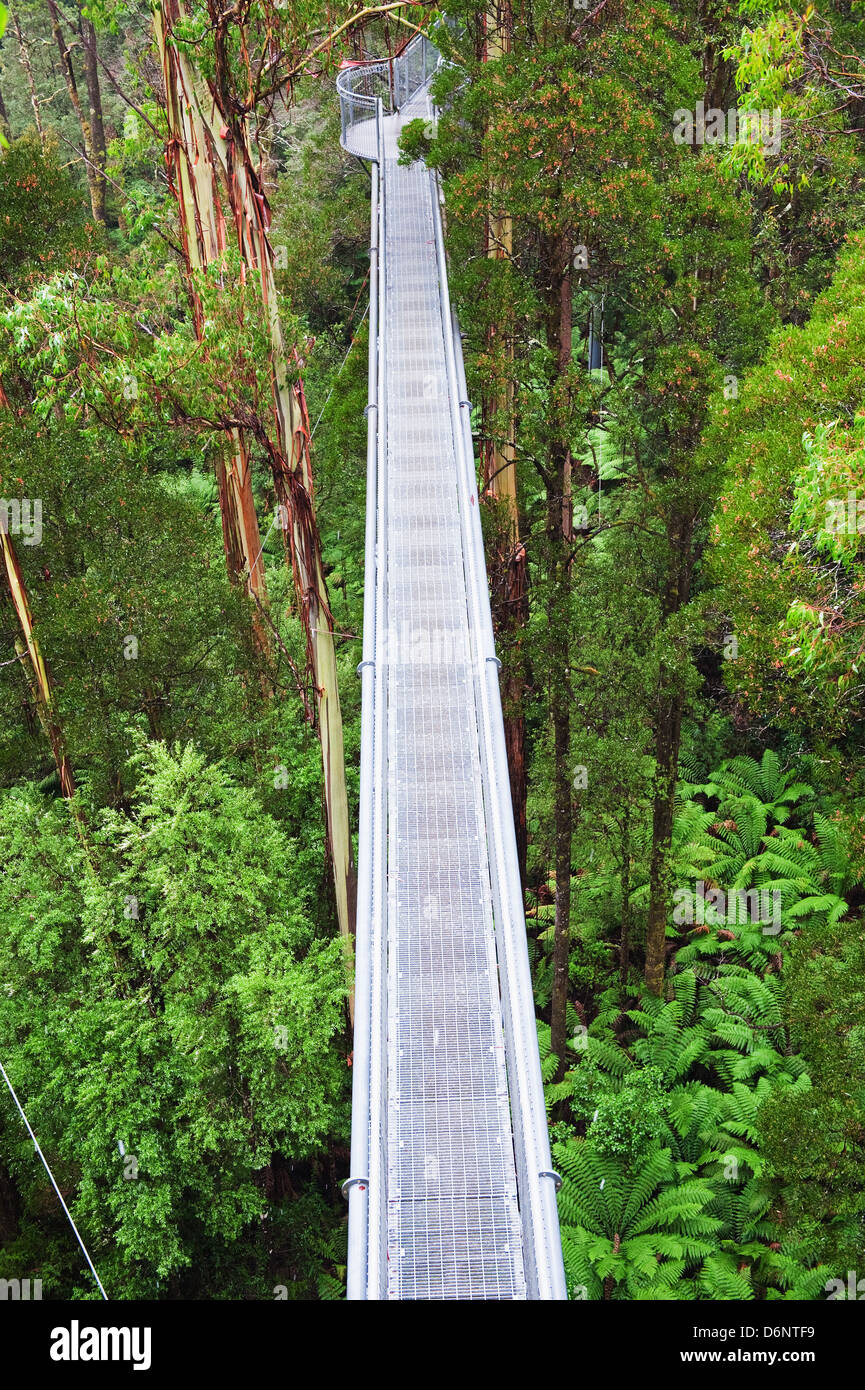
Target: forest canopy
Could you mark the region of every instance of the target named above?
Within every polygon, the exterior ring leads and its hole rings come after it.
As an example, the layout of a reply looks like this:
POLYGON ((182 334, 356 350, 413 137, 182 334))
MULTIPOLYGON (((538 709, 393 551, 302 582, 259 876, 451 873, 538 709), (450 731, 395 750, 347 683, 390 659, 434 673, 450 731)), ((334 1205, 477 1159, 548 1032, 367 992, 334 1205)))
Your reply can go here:
MULTIPOLYGON (((462 331, 519 865, 569 1298, 574 1300, 822 1300, 861 1263, 865 1230, 865 726, 865 43, 860 4, 830 0, 801 12, 782 0, 394 4, 288 5, 275 0, 13 0, 0 22, 0 1058, 111 1299, 344 1299, 350 1123, 364 583, 371 168, 341 147, 337 72, 426 33, 443 57, 430 81, 437 117, 403 127, 401 167, 425 161, 443 188, 450 291, 462 331)), ((0 1279, 41 1280, 47 1299, 100 1295, 6 1086, 0 1088, 0 1279)))

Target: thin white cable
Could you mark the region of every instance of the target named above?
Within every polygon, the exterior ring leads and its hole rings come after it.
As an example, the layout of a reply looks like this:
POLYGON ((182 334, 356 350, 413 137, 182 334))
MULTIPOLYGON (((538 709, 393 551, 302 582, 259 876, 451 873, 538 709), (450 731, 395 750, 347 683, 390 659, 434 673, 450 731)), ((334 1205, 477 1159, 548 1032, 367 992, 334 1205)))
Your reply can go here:
MULTIPOLYGON (((310 434, 311 441, 322 418, 349 355, 355 343, 355 338, 353 337, 317 420, 310 434)), ((250 574, 254 569, 262 554, 270 534, 280 517, 280 508, 277 507, 269 527, 261 543, 260 549, 250 567, 250 574)), ((362 325, 369 308, 369 304, 367 304, 358 327, 362 325)))
POLYGON ((73 1230, 90 1269, 95 1279, 104 1300, 108 1302, 108 1297, 72 1216, 62 1195, 20 1102, 2 1063, 0 1063, 0 1071, 30 1136, 73 1230))
MULTIPOLYGON (((310 435, 310 440, 312 439, 321 420, 350 353, 356 341, 356 335, 353 336, 348 349, 343 359, 339 369, 322 408, 310 435)), ((369 309, 369 301, 359 322, 358 329, 362 325, 369 309)))

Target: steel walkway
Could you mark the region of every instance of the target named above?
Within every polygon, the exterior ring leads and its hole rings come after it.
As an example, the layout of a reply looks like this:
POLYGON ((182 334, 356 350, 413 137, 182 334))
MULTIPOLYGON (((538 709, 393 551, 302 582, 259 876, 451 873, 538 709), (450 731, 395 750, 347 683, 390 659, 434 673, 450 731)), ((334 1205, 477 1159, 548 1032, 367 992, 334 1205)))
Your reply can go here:
POLYGON ((408 119, 433 119, 427 84, 439 56, 425 38, 417 38, 393 64, 348 68, 339 77, 344 147, 372 162, 370 365, 361 776, 352 1153, 349 1199, 348 1298, 487 1300, 566 1297, 528 964, 461 345, 449 302, 437 182, 423 164, 399 166, 398 135, 408 119))

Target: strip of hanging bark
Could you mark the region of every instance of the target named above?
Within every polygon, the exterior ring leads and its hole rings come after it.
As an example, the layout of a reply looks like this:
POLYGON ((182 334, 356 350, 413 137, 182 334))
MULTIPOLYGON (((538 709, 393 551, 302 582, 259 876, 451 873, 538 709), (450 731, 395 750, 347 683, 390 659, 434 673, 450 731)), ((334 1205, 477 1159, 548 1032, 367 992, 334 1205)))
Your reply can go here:
POLYGON ((28 678, 28 682, 43 729, 50 742, 63 795, 67 800, 74 797, 76 788, 57 709, 50 672, 35 633, 25 583, 11 538, 6 528, 0 528, 0 539, 6 577, 12 601, 24 640, 16 640, 16 647, 28 678))
POLYGON ((314 712, 309 700, 306 684, 281 635, 273 622, 272 618, 267 610, 261 608, 262 617, 268 624, 271 629, 274 639, 286 660, 294 680, 296 692, 303 706, 306 719, 310 725, 314 724, 314 712))
POLYGON ((296 352, 287 352, 277 301, 272 248, 269 239, 270 212, 249 147, 245 123, 231 109, 219 110, 215 93, 229 90, 224 30, 216 30, 216 76, 209 103, 203 110, 211 138, 225 168, 236 233, 245 266, 257 273, 269 330, 275 435, 268 452, 278 500, 285 509, 284 535, 291 561, 301 619, 304 627, 315 696, 322 753, 328 841, 333 867, 337 911, 342 934, 348 937, 354 928, 355 886, 344 767, 343 732, 339 699, 333 617, 329 606, 319 534, 314 509, 314 482, 309 448, 310 432, 301 383, 290 381, 299 366, 296 352))

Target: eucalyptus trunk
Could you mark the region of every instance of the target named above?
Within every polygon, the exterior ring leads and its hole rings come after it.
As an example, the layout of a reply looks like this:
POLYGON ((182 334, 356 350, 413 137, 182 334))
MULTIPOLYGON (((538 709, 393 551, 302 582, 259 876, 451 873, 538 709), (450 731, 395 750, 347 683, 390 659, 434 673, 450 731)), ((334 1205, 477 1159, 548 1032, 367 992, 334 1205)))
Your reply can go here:
MULTIPOLYGON (((547 544, 549 561, 548 632, 548 675, 554 758, 553 781, 556 890, 551 1008, 551 1047, 558 1059, 558 1077, 566 1068, 567 1010, 569 976, 573 807, 570 767, 570 720, 571 698, 570 639, 572 564, 569 530, 564 523, 563 501, 571 464, 569 445, 557 432, 552 442, 547 492, 547 544)), ((554 274, 549 303, 548 341, 556 356, 557 376, 564 377, 570 368, 572 352, 572 285, 569 250, 563 240, 547 243, 547 257, 554 274)))
POLYGON ((52 32, 59 53, 61 69, 67 90, 82 136, 82 155, 84 159, 92 213, 95 220, 105 224, 105 185, 104 174, 100 168, 94 146, 91 124, 82 105, 71 55, 62 27, 59 10, 54 0, 47 0, 52 32))
MULTIPOLYGON (((659 675, 658 702, 654 728, 655 773, 649 905, 647 923, 644 981, 649 992, 660 997, 664 987, 666 960, 666 930, 670 904, 671 884, 670 858, 681 729, 685 703, 682 673, 686 663, 684 659, 673 668, 662 668, 659 675)), ((667 521, 667 534, 669 557, 667 578, 662 598, 662 619, 665 624, 688 602, 694 565, 693 540, 695 519, 692 513, 673 509, 667 521)))
POLYGON ((163 0, 156 18, 157 39, 172 75, 170 100, 177 105, 179 117, 194 125, 201 157, 186 176, 224 194, 226 212, 230 217, 246 275, 257 279, 269 338, 273 414, 264 441, 284 524, 283 533, 293 574, 299 614, 304 628, 323 760, 325 816, 340 931, 348 943, 354 924, 355 892, 333 618, 328 599, 319 533, 315 513, 309 425, 300 377, 301 364, 296 349, 289 350, 285 340, 276 293, 273 249, 269 240, 270 211, 251 147, 248 127, 239 109, 241 102, 233 100, 227 32, 237 16, 212 8, 213 77, 208 80, 166 38, 183 12, 180 0, 163 0))
POLYGON ((106 149, 104 122, 99 74, 96 32, 92 21, 86 17, 79 2, 79 31, 84 52, 85 79, 88 97, 89 117, 88 125, 94 169, 93 175, 97 200, 96 214, 101 222, 105 222, 106 181, 105 177, 106 149))
MULTIPOLYGON (((221 262, 227 248, 226 222, 220 176, 206 126, 194 96, 195 79, 186 58, 166 40, 166 21, 158 10, 154 14, 154 27, 163 70, 169 134, 165 155, 170 183, 177 200, 195 330, 199 342, 204 342, 204 313, 194 273, 221 262)), ((267 660, 272 648, 258 612, 268 606, 261 540, 254 502, 250 463, 243 431, 233 427, 215 461, 227 571, 233 583, 243 583, 256 605, 252 628, 258 652, 267 660)))
MULTIPOLYGON (((11 135, 11 127, 6 106, 3 98, 2 87, 0 87, 0 136, 8 139, 11 135)), ((0 146, 2 146, 2 140, 0 140, 0 146)))
POLYGON ((0 526, 0 540, 6 578, 11 598, 23 639, 16 641, 16 650, 28 674, 28 682, 41 724, 51 746, 63 796, 70 800, 75 794, 75 784, 56 704, 51 674, 35 632, 25 583, 11 537, 6 528, 0 526))
POLYGON ((17 16, 14 12, 11 17, 18 44, 22 67, 26 76, 35 123, 43 153, 45 149, 45 135, 41 117, 40 104, 29 51, 17 16))

